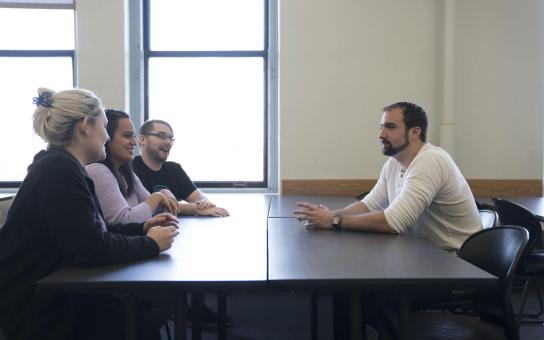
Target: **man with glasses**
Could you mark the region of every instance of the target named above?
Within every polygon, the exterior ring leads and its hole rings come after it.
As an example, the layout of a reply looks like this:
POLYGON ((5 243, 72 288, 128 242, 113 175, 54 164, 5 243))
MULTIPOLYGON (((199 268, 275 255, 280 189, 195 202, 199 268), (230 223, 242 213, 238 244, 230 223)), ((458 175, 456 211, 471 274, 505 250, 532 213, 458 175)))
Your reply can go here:
POLYGON ((224 217, 230 214, 224 209, 216 206, 197 188, 183 169, 179 163, 167 161, 170 151, 175 141, 172 128, 167 122, 159 120, 150 120, 141 125, 139 141, 141 155, 136 157, 133 162, 133 167, 145 188, 151 193, 157 191, 164 189, 168 189, 173 195, 178 202, 180 214, 224 217))
MULTIPOLYGON (((183 169, 179 163, 167 161, 170 151, 175 141, 173 130, 169 123, 161 120, 150 120, 141 125, 139 138, 140 154, 133 161, 133 169, 146 189, 150 192, 160 191, 164 193, 163 189, 167 189, 174 195, 176 200, 186 202, 178 202, 180 214, 224 217, 230 214, 224 209, 216 206, 197 188, 183 169)), ((200 306, 200 316, 201 324, 215 326, 219 323, 220 316, 202 302, 200 306)), ((191 319, 191 306, 187 313, 188 324, 191 319)), ((230 325, 230 317, 225 316, 225 324, 230 325)), ((205 300, 205 296, 198 296, 197 300, 205 300)))

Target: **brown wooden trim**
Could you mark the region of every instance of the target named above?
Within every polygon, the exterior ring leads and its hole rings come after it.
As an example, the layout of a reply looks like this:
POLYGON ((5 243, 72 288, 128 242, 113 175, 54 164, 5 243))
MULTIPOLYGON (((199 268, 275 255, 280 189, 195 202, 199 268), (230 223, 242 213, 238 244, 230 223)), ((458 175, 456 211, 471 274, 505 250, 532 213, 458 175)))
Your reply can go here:
POLYGON ((334 195, 345 195, 356 196, 361 194, 361 193, 370 191, 377 181, 374 179, 362 179, 358 180, 354 179, 320 179, 318 180, 313 179, 309 180, 282 180, 282 194, 311 194, 334 195))
MULTIPOLYGON (((299 180, 282 180, 282 194, 312 194, 335 195, 347 195, 356 196, 364 192, 370 191, 377 181, 374 179, 321 179, 299 180)), ((542 196, 542 180, 530 179, 523 180, 499 179, 467 179, 469 184, 475 197, 495 197, 500 196, 504 197, 513 196, 542 196)))
POLYGON ((529 196, 542 196, 542 180, 532 179, 517 180, 509 179, 500 180, 490 179, 467 179, 473 193, 477 197, 496 197, 529 196))

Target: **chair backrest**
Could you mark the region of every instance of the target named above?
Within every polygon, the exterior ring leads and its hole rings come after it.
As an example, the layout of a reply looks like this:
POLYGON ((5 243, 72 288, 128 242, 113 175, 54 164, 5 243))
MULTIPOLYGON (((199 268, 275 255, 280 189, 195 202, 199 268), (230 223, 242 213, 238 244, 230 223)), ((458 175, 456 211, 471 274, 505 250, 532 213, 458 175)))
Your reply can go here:
POLYGON ((488 272, 498 277, 503 287, 513 280, 517 264, 519 262, 521 255, 528 243, 529 237, 528 231, 524 228, 517 226, 497 226, 499 227, 482 230, 470 236, 463 244, 459 250, 458 256, 463 259, 488 272))
POLYGON ((360 201, 361 200, 365 198, 369 193, 369 191, 365 191, 367 192, 363 192, 358 195, 355 196, 356 199, 360 201))
POLYGON ((501 315, 496 315, 502 318, 502 323, 510 339, 519 339, 518 330, 515 321, 511 300, 511 295, 513 280, 521 257, 528 244, 529 238, 529 232, 524 228, 517 226, 499 226, 482 230, 470 236, 463 244, 458 253, 459 257, 492 274, 498 277, 499 281, 498 290, 498 296, 495 290, 485 290, 482 297, 484 301, 491 299, 492 303, 501 309, 501 315))
POLYGON ((479 200, 475 199, 475 202, 478 210, 480 210, 485 209, 484 204, 482 204, 479 200))
POLYGON ((480 209, 479 212, 480 217, 482 224, 483 229, 486 229, 491 228, 497 225, 498 220, 498 216, 496 211, 484 209, 480 209))
POLYGON ((505 225, 517 225, 526 228, 529 233, 529 241, 525 251, 520 260, 521 263, 524 263, 526 258, 533 250, 537 244, 541 246, 541 237, 542 231, 540 223, 536 217, 529 211, 523 207, 517 204, 501 198, 493 198, 492 200, 496 207, 499 216, 500 224, 505 225))

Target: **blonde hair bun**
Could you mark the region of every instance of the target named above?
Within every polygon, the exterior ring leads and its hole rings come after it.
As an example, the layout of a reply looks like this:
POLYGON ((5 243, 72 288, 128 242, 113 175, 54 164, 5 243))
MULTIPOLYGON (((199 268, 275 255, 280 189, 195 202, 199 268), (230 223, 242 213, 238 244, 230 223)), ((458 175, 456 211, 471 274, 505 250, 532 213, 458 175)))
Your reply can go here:
POLYGON ((73 137, 75 124, 80 120, 87 117, 92 119, 98 115, 103 108, 101 101, 93 92, 82 89, 74 89, 57 92, 43 87, 38 89, 38 97, 34 97, 34 102, 37 106, 33 116, 33 123, 34 131, 51 146, 63 147, 69 144, 73 137))

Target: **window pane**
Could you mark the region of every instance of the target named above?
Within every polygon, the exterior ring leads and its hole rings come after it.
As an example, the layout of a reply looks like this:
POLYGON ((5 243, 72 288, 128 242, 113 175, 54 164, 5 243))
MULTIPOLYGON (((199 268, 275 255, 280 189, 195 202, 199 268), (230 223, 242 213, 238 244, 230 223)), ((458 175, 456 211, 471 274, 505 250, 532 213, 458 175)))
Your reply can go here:
POLYGON ((74 29, 74 11, 66 9, 32 9, 0 8, 0 32, 4 32, 0 36, 0 50, 73 50, 75 46, 74 29), (5 34, 5 32, 17 32, 15 34, 5 34))
POLYGON ((72 58, 66 57, 64 58, 0 58, 0 90, 3 108, 0 112, 0 155, 0 181, 20 181, 25 177, 27 168, 36 152, 45 147, 45 143, 33 132, 32 117, 35 107, 32 102, 33 97, 37 96, 37 87, 45 87, 55 90, 61 90, 73 88, 72 73, 72 58))
POLYGON ((150 46, 151 50, 160 51, 168 50, 197 51, 213 50, 217 51, 230 50, 264 50, 264 2, 259 0, 153 0, 150 3, 150 23, 151 29, 150 46))
POLYGON ((263 181, 264 133, 264 75, 262 58, 152 58, 149 62, 149 118, 164 119, 172 124, 176 141, 169 158, 180 163, 194 181, 263 181))

